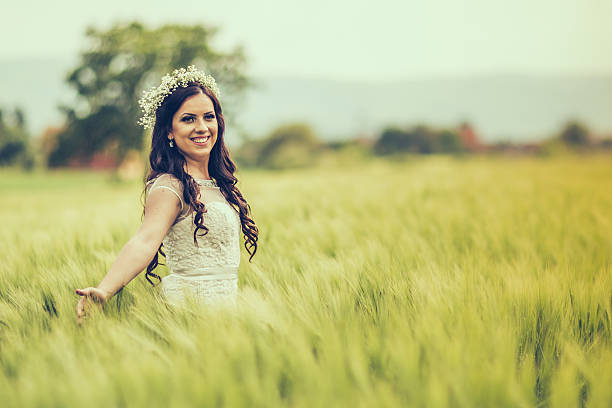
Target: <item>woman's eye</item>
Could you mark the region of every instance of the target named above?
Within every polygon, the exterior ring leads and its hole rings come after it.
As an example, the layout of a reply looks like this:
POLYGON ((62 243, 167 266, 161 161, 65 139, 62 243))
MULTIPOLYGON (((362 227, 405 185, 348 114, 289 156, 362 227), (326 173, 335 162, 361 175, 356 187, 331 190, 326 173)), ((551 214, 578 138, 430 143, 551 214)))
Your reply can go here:
POLYGON ((207 116, 206 114, 205 119, 210 120, 214 119, 215 117, 215 115, 211 114, 208 115, 207 116))
POLYGON ((191 123, 192 122, 194 118, 192 117, 187 117, 183 118, 183 121, 189 123, 191 123))

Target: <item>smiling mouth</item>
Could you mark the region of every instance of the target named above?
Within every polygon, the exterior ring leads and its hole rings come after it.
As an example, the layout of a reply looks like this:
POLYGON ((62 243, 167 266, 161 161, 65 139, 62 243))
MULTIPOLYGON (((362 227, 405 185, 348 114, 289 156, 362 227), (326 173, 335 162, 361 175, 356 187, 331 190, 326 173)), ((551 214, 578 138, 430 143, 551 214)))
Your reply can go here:
POLYGON ((203 145, 207 143, 210 138, 210 136, 205 136, 207 137, 199 137, 190 139, 193 140, 191 141, 198 145, 203 145))

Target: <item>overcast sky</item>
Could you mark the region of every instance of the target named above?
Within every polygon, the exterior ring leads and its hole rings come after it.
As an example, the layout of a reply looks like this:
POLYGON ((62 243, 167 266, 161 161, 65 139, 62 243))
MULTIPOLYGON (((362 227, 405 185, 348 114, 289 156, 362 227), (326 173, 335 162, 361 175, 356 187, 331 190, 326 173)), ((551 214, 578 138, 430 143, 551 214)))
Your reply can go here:
POLYGON ((0 59, 43 57, 75 58, 84 45, 85 26, 109 27, 113 22, 137 20, 154 25, 168 22, 201 23, 215 25, 221 29, 216 44, 224 48, 243 45, 249 59, 250 73, 258 75, 277 75, 337 79, 407 79, 428 77, 507 73, 538 74, 612 74, 612 1, 608 0, 430 0, 426 1, 374 0, 315 0, 301 1, 279 0, 186 0, 177 2, 150 0, 106 0, 98 2, 85 2, 77 0, 39 1, 24 0, 2 5, 0 59))

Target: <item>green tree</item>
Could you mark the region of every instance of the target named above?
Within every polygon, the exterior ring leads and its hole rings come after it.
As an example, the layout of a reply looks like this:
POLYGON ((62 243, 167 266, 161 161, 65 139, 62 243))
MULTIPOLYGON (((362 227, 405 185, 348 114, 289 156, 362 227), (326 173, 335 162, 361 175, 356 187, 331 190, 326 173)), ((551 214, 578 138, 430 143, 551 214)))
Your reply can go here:
POLYGON ((587 146, 590 142, 590 134, 588 129, 583 125, 575 121, 571 121, 564 127, 559 136, 562 141, 568 145, 573 146, 587 146))
POLYGON ((258 152, 257 165, 276 169, 298 167, 306 167, 315 163, 317 159, 317 154, 321 147, 319 140, 315 133, 307 124, 299 123, 295 123, 278 127, 263 141, 258 152))
POLYGON ((383 155, 401 152, 406 152, 412 149, 411 141, 404 130, 395 127, 391 127, 384 130, 374 147, 375 152, 383 155))
POLYGON ((438 151, 438 133, 428 127, 424 125, 418 125, 408 132, 408 133, 413 142, 416 147, 417 151, 422 154, 426 154, 433 153, 438 151))
POLYGON ((4 112, 0 109, 0 166, 19 164, 27 169, 31 169, 34 165, 34 157, 29 147, 30 136, 26 128, 25 116, 23 112, 20 108, 16 108, 10 117, 5 118, 4 112))
POLYGON ((463 151, 464 149, 461 139, 458 133, 454 131, 448 130, 442 130, 438 136, 438 151, 446 153, 457 153, 463 151))
POLYGON ((194 64, 216 78, 223 93, 224 102, 237 101, 240 94, 249 83, 244 74, 245 58, 241 47, 224 54, 212 48, 211 42, 217 32, 215 28, 201 26, 165 25, 158 28, 149 28, 137 22, 127 24, 119 24, 106 31, 88 28, 85 34, 90 46, 81 54, 80 63, 67 77, 67 83, 77 91, 79 101, 75 107, 62 107, 67 123, 64 131, 58 134, 57 146, 51 153, 48 161, 51 166, 64 165, 72 156, 87 157, 110 146, 115 146, 115 154, 120 161, 129 149, 141 149, 143 145, 143 133, 137 122, 141 113, 137 102, 142 94, 142 90, 158 84, 162 75, 176 68, 194 64))
POLYGON ((375 146, 375 151, 379 154, 408 153, 408 152, 426 154, 435 152, 439 150, 438 145, 438 133, 424 125, 419 125, 407 130, 396 128, 389 128, 383 131, 375 146))

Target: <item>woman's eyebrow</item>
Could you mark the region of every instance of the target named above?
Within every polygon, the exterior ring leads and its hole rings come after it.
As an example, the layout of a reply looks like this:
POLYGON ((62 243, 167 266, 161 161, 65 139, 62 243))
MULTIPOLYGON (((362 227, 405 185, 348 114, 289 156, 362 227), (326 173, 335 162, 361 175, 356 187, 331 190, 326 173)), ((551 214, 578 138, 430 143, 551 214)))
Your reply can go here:
MULTIPOLYGON (((190 115, 194 116, 198 116, 196 114, 188 112, 184 112, 183 114, 182 112, 182 116, 190 115)), ((214 111, 212 110, 207 112, 203 113, 206 114, 214 113, 214 111)))

